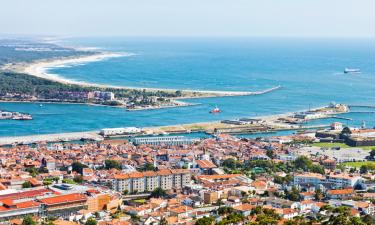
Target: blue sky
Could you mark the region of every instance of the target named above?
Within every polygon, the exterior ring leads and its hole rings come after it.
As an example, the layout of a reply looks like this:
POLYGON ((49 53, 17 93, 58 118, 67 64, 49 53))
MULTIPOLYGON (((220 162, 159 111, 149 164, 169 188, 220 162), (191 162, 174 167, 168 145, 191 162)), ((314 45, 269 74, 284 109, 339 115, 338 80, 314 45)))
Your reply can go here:
POLYGON ((0 0, 0 34, 43 35, 84 36, 216 36, 220 37, 231 36, 268 36, 272 37, 287 36, 318 37, 375 37, 375 0, 0 0))

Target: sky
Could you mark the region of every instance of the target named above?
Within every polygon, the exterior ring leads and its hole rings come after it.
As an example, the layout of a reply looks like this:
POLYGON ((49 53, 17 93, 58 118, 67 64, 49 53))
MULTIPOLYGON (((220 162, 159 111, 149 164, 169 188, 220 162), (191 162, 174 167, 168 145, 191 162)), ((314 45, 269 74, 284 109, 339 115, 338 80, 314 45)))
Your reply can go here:
POLYGON ((245 37, 257 37, 261 36, 274 37, 292 36, 307 37, 375 37, 375 0, 0 0, 0 34, 25 35, 89 36, 186 36, 245 37))

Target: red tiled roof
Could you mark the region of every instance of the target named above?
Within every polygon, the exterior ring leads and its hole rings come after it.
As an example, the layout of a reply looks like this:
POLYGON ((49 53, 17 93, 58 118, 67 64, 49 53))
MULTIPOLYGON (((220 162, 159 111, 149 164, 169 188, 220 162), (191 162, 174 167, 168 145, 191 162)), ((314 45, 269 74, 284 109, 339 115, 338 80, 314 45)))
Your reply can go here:
POLYGON ((86 196, 82 194, 75 193, 73 194, 61 195, 47 198, 41 199, 39 201, 44 204, 48 205, 52 205, 64 203, 74 202, 81 201, 85 201, 87 200, 86 196))
POLYGON ((217 166, 210 161, 206 160, 196 160, 197 165, 198 164, 200 168, 207 169, 216 168, 217 166))
POLYGON ((49 193, 54 192, 50 190, 45 188, 41 188, 43 189, 32 190, 20 192, 8 194, 2 195, 0 195, 0 200, 5 199, 20 199, 31 198, 41 196, 47 194, 45 193, 49 193))

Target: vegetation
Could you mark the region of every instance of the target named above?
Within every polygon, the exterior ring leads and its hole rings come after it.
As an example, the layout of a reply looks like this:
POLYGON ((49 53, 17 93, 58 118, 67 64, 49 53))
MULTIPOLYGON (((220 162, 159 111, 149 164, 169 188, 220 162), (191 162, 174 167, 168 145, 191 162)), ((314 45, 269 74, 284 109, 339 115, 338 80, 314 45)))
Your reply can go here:
POLYGON ((157 198, 164 197, 167 195, 166 191, 159 187, 155 189, 151 192, 151 197, 157 198))
POLYGON ((24 218, 21 225, 35 225, 37 224, 33 219, 31 216, 28 216, 24 217, 24 218))
POLYGON ((93 218, 91 217, 88 219, 87 220, 85 223, 85 225, 97 225, 97 221, 93 218))
POLYGON ((350 148, 350 146, 344 143, 339 143, 323 142, 319 142, 311 144, 316 147, 329 148, 335 147, 346 148, 350 148))
POLYGON ((145 163, 140 169, 139 167, 139 171, 155 171, 158 169, 151 163, 145 163))
POLYGON ((32 186, 32 185, 29 181, 25 181, 22 185, 22 188, 31 188, 32 186))
POLYGON ((79 162, 73 162, 71 166, 72 166, 72 171, 74 171, 78 173, 82 174, 83 170, 83 168, 88 168, 88 166, 79 162))
POLYGON ((105 169, 110 170, 108 169, 113 169, 113 168, 121 170, 121 165, 118 161, 114 160, 105 160, 105 169))
POLYGON ((368 166, 366 167, 370 170, 375 170, 375 162, 371 161, 365 161, 361 162, 346 162, 341 164, 347 166, 352 167, 359 168, 363 166, 368 166))
POLYGON ((215 218, 209 217, 205 217, 201 218, 197 220, 196 219, 195 225, 211 225, 213 223, 214 219, 215 218))
POLYGON ((81 103, 95 103, 107 105, 116 106, 121 103, 117 101, 110 101, 90 100, 80 97, 75 97, 68 94, 70 92, 81 92, 100 91, 113 92, 117 99, 126 99, 127 103, 135 106, 150 105, 154 105, 158 102, 170 102, 167 98, 178 97, 182 95, 181 91, 172 92, 168 91, 150 91, 135 89, 102 88, 100 87, 87 87, 71 84, 65 84, 25 74, 10 72, 0 72, 0 99, 21 100, 28 100, 32 97, 36 97, 38 100, 55 101, 61 101, 81 103), (10 93, 12 97, 8 97, 10 93))

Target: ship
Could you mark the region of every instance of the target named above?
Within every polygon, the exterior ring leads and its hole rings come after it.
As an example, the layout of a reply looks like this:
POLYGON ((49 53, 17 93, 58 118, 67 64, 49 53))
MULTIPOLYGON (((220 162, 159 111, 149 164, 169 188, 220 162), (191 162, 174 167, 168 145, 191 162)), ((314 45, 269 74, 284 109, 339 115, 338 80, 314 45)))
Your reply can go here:
POLYGON ((27 114, 15 114, 12 118, 12 120, 31 120, 33 119, 31 115, 27 114))
POLYGON ((210 111, 210 113, 219 113, 222 111, 216 106, 215 108, 210 111))
POLYGON ((357 68, 346 68, 344 69, 344 73, 347 73, 345 74, 350 73, 361 73, 361 70, 357 68))

